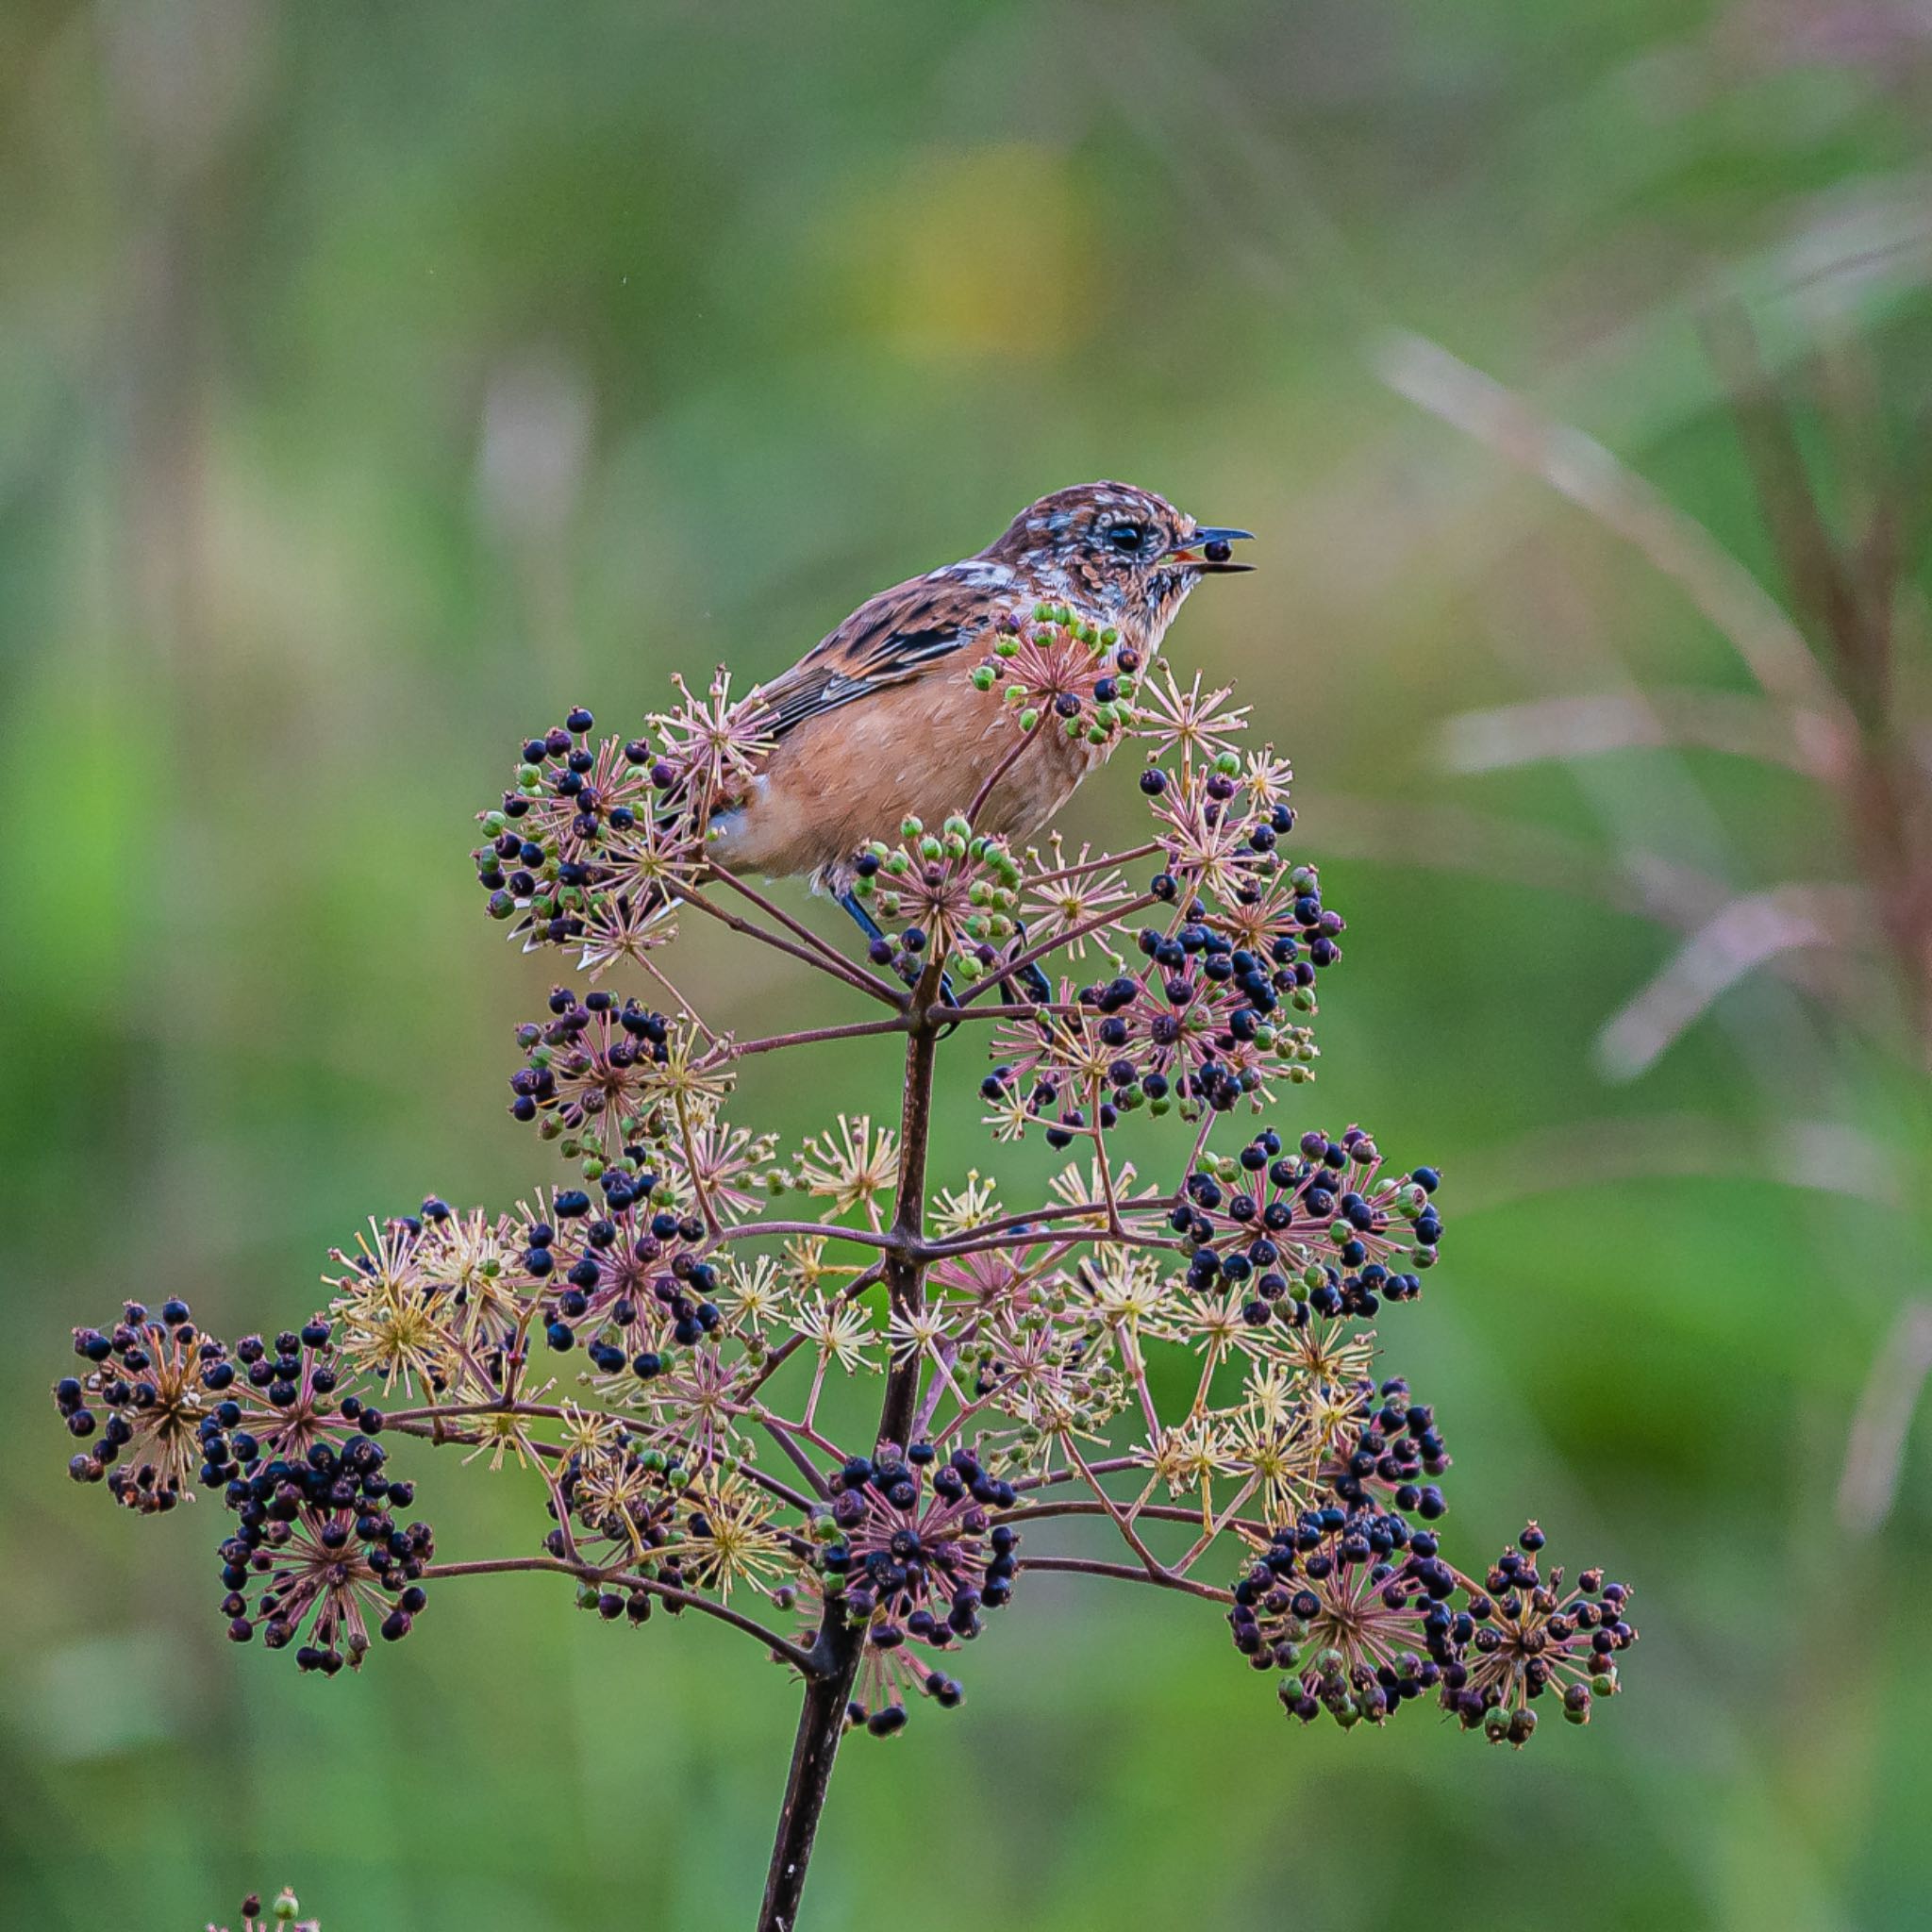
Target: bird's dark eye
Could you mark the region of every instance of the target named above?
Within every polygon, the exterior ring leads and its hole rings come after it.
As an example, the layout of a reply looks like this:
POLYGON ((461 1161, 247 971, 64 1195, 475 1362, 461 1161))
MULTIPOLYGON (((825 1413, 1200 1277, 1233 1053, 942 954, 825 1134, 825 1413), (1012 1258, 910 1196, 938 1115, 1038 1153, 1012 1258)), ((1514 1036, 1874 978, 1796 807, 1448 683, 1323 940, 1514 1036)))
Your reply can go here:
POLYGON ((1124 555, 1136 555, 1141 550, 1146 534, 1145 525, 1131 522, 1120 522, 1109 525, 1106 532, 1106 541, 1112 549, 1124 555))

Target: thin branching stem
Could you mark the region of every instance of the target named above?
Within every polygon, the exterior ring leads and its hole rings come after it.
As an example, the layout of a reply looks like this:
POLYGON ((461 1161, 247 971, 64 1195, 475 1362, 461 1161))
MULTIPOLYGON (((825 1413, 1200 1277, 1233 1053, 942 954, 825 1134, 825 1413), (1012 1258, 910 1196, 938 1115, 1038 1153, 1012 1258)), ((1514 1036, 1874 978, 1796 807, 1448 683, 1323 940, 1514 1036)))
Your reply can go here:
POLYGON ((871 1230, 854 1229, 832 1224, 805 1221, 770 1220, 726 1225, 717 1231, 714 1243, 721 1246, 762 1237, 778 1236, 844 1241, 879 1250, 895 1250, 900 1244, 895 1235, 871 1230))
MULTIPOLYGON (((807 1687, 768 1875, 759 1932, 791 1932, 844 1722, 846 1706, 863 1652, 864 1628, 849 1626, 836 1599, 828 1601, 817 1646, 824 1666, 823 1675, 807 1687)), ((923 1245, 925 1184, 938 1033, 924 1015, 938 994, 941 963, 929 961, 916 989, 915 1008, 923 1016, 908 1033, 901 1124, 899 1182, 891 1247, 884 1272, 893 1307, 916 1312, 923 1303, 925 1262, 916 1251, 923 1245)), ((920 1360, 917 1355, 890 1370, 876 1434, 881 1443, 908 1444, 920 1380, 920 1360)))
POLYGON ((1224 1604, 1234 1601, 1232 1591, 1221 1589, 1155 1567, 1150 1569, 1099 1559, 1065 1557, 1023 1557, 1019 1566, 1024 1574, 1065 1573, 1143 1584, 1176 1591, 1224 1604))
POLYGON ((809 949, 825 969, 853 977, 877 999, 902 1008, 908 1004, 908 995, 853 961, 818 934, 714 859, 710 863, 711 873, 809 949))
POLYGON ((768 1435, 807 1478, 818 1498, 823 1500, 830 1496, 830 1488, 824 1474, 806 1454, 795 1438, 799 1431, 787 1427, 773 1417, 765 1416, 760 1419, 768 1435))
POLYGON ((903 1002, 842 958, 810 949, 725 908, 693 889, 678 893, 680 903, 695 908, 732 930, 787 955, 815 970, 828 974, 853 989, 899 1008, 903 1002))
POLYGON ((809 1678, 823 1675, 823 1663, 811 1654, 729 1606, 633 1572, 545 1557, 518 1557, 425 1565, 421 1574, 425 1581, 490 1574, 541 1572, 568 1574, 596 1586, 644 1592, 662 1599, 678 1609, 696 1609, 751 1636, 809 1678))
POLYGON ((807 1045, 900 1033, 907 1030, 908 1020, 903 1016, 894 1019, 824 1026, 741 1041, 730 1040, 725 1057, 734 1059, 807 1045))
POLYGON ((1106 852, 1096 858, 1084 860, 1051 870, 1029 874, 1029 885, 1036 887, 1085 875, 1099 871, 1118 868, 1161 852, 1163 848, 1158 841, 1149 841, 1123 852, 1106 852))
MULTIPOLYGON (((1083 1498, 1058 1498, 993 1512, 992 1520, 1023 1526, 1027 1523, 1058 1517, 1110 1516, 1112 1512, 1102 1503, 1083 1498)), ((1135 1513, 1138 1519, 1200 1525, 1202 1511, 1175 1505, 1141 1505, 1135 1513)), ((1217 1535, 1235 1530, 1265 1539, 1267 1531, 1263 1524, 1226 1515, 1217 1524, 1217 1535)), ((1201 1553, 1197 1550, 1171 1568, 1183 1569, 1201 1553)), ((1106 1465, 1093 1465, 1096 1471, 1106 1465)))
POLYGON ((1014 746, 1005 754, 985 778, 963 814, 969 824, 976 827, 979 816, 999 782, 1008 774, 1027 749, 1042 734, 1046 723, 1043 716, 1029 729, 1023 731, 1014 746))

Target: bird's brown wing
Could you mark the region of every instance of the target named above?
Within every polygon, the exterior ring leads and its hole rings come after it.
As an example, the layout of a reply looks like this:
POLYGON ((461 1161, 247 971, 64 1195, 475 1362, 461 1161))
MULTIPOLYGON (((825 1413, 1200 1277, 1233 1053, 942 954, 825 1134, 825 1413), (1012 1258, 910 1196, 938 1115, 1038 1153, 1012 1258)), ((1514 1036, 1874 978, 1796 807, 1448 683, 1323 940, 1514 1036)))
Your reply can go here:
POLYGON ((780 739, 811 718, 922 675, 928 667, 967 648, 991 620, 986 599, 964 585, 938 575, 907 582, 874 596, 790 669, 760 689, 759 695, 771 717, 764 730, 780 739))

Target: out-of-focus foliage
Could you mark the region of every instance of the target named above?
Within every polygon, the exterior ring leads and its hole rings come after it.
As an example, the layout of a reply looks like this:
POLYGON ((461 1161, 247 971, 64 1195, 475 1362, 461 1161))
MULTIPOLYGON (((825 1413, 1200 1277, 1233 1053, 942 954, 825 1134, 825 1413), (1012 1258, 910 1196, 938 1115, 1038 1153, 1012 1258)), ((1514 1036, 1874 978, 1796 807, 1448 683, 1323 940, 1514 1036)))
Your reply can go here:
MULTIPOLYGON (((1906 0, 1740 0, 1712 7, 1150 6, 273 6, 262 0, 20 1, 0 19, 0 604, 6 746, 5 1411, 13 1450, 0 1491, 0 1921, 198 1924, 264 1870, 289 1874, 329 1923, 441 1926, 737 1923, 761 1869, 794 1712, 726 1635, 603 1626, 543 1578, 443 1599, 437 1633, 358 1683, 303 1680, 223 1642, 195 1532, 141 1539, 67 1487, 43 1387, 67 1326, 122 1296, 184 1291, 217 1326, 308 1313, 326 1246, 384 1194, 510 1198, 531 1176, 499 1097, 538 975, 475 910, 468 817, 525 733, 581 698, 612 724, 662 703, 670 670, 774 672, 878 585, 978 546, 1043 489, 1114 474, 1260 533, 1257 573, 1190 606, 1172 654, 1232 676, 1299 771, 1300 831, 1360 933, 1325 1018, 1322 1117, 1390 1120, 1445 1158, 1458 1234, 1404 1341, 1457 1430, 1462 1532, 1499 1543, 1533 1501, 1643 1588, 1646 1690, 1589 1736, 1517 1758, 1417 1726, 1375 1740, 1291 1729, 1176 1603, 1060 1598, 1040 1578, 959 1722, 848 1755, 813 1867, 817 1924, 953 1926, 1386 1923, 1424 1900, 1435 1925, 1907 1927, 1924 1917, 1929 1470, 1923 1424, 1838 1505, 1858 1398, 1928 1292, 1926 1083, 1881 980, 1856 1003, 1819 997, 1816 945, 1741 980, 1642 1067, 1602 1031, 1676 951, 1657 880, 1855 885, 1848 844, 1803 776, 1718 751, 1641 747, 1496 770, 1457 715, 1536 699, 1752 687, 1713 613, 1604 520, 1413 405, 1444 349, 1597 438, 1790 602, 1698 317, 1739 297, 1776 367, 1810 355, 1874 402, 1804 417, 1822 462, 1836 423, 1911 449, 1932 398, 1931 31, 1906 0), (1387 1823, 1379 1857, 1326 1871, 1307 1845, 1340 1807, 1387 1823)), ((680 964, 756 1017, 832 1018, 827 999, 688 933, 680 964)), ((449 1548, 529 1514, 510 1469, 437 1517, 449 1548)), ((967 1091, 935 1149, 941 1172, 986 1158, 967 1091)), ((890 1046, 832 1063, 863 1106, 891 1075, 890 1046)), ((759 1116, 797 1129, 841 1097, 771 1090, 759 1116)), ((1124 767, 1082 792, 1068 831, 1091 836, 1124 767)), ((1927 680, 1908 591, 1900 675, 1927 680)))

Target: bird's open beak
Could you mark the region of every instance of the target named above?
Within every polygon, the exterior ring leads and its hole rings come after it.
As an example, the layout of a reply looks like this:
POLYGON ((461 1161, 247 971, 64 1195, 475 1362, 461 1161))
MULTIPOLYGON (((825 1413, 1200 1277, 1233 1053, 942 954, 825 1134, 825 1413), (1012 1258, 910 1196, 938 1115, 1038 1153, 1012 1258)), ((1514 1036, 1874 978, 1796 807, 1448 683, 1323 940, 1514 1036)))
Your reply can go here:
POLYGON ((1251 571, 1254 565, 1231 560, 1228 553, 1230 544, 1237 541, 1252 541, 1253 533, 1240 528, 1218 526, 1200 526, 1187 539, 1172 546, 1166 554, 1167 558, 1186 564, 1204 574, 1234 574, 1251 571))

